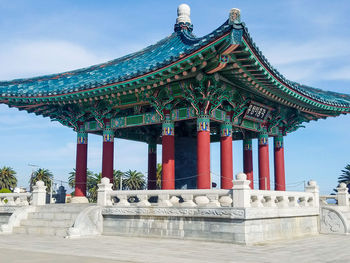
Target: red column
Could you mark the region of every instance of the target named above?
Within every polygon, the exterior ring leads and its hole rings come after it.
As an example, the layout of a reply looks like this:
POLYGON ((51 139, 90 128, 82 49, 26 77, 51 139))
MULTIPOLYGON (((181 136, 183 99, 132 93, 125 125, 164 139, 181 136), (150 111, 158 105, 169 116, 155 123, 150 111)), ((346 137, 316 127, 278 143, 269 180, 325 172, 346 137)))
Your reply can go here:
POLYGON ((156 174, 157 170, 157 162, 156 147, 157 147, 156 143, 149 143, 148 146, 148 190, 155 190, 157 187, 157 178, 156 174))
POLYGON ((275 190, 284 191, 286 190, 285 181, 285 175, 284 154, 283 136, 276 136, 278 137, 274 137, 274 161, 275 181, 275 190))
POLYGON ((252 148, 252 139, 244 139, 243 142, 243 170, 244 172, 247 176, 247 180, 251 181, 250 182, 250 188, 253 189, 254 189, 253 167, 252 148))
POLYGON ((75 197, 86 197, 86 193, 87 171, 87 142, 88 140, 87 133, 83 131, 81 131, 77 133, 77 144, 76 161, 76 165, 75 186, 75 197))
POLYGON ((106 126, 104 130, 103 131, 103 143, 102 164, 102 177, 106 177, 110 179, 110 182, 113 182, 113 172, 114 152, 114 133, 112 129, 110 127, 110 122, 106 122, 105 124, 106 126))
POLYGON ((162 127, 162 189, 175 189, 175 158, 174 137, 174 124, 170 121, 164 121, 162 127))
POLYGON ((233 164, 232 143, 232 124, 230 123, 225 123, 221 125, 220 151, 221 163, 221 189, 232 189, 233 185, 232 180, 233 182, 233 164))
POLYGON ((268 134, 266 133, 260 133, 258 136, 258 144, 259 170, 259 189, 262 190, 270 190, 270 185, 269 164, 269 159, 268 138, 268 134))
POLYGON ((197 119, 197 189, 211 189, 210 166, 210 119, 206 116, 202 116, 197 119))

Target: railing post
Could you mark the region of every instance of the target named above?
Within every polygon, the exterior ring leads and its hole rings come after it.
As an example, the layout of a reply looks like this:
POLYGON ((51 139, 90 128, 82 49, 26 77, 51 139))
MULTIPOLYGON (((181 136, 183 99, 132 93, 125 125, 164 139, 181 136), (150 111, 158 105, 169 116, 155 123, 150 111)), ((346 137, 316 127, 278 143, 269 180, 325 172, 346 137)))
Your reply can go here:
POLYGON ((111 206, 112 204, 112 202, 110 194, 111 193, 113 184, 111 182, 110 184, 110 179, 106 177, 103 177, 100 184, 98 184, 97 197, 97 205, 104 206, 111 206))
POLYGON ((345 183, 340 183, 337 189, 338 201, 338 206, 349 206, 349 198, 348 189, 345 183))
POLYGON ((35 186, 33 186, 32 197, 32 203, 34 206, 38 206, 45 205, 46 203, 46 186, 45 186, 43 181, 37 181, 35 186))
MULTIPOLYGON (((310 180, 305 187, 305 192, 313 193, 313 206, 315 207, 319 207, 319 202, 320 204, 319 197, 319 188, 316 182, 317 181, 310 180)), ((305 200, 306 202, 308 201, 306 200, 305 200)))
POLYGON ((240 173, 236 175, 236 180, 233 181, 233 207, 250 207, 250 193, 251 189, 249 185, 250 185, 250 181, 247 178, 246 174, 242 173, 240 173))

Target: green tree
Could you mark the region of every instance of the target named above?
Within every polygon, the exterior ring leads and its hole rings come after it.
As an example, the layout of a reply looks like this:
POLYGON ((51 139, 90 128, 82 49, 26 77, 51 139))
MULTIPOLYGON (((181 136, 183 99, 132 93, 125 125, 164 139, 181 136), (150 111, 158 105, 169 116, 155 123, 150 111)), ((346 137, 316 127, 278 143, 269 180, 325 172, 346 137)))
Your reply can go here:
POLYGON ((87 197, 89 200, 89 202, 94 203, 97 201, 97 195, 98 185, 101 181, 102 177, 102 173, 93 173, 93 175, 87 177, 87 197))
POLYGON ((125 182, 123 180, 124 177, 124 173, 122 171, 118 170, 114 170, 113 173, 113 189, 118 190, 120 190, 120 182, 122 179, 122 189, 126 188, 125 187, 125 182))
POLYGON ((350 164, 347 164, 343 170, 341 170, 342 174, 338 177, 338 183, 345 183, 349 189, 349 194, 350 192, 350 164))
POLYGON ((125 180, 124 178, 126 188, 130 190, 140 190, 145 188, 146 182, 143 174, 142 173, 135 170, 134 171, 130 170, 129 169, 126 173, 125 171, 125 180))
POLYGON ((51 189, 51 182, 53 178, 53 175, 48 169, 40 168, 33 172, 29 182, 31 187, 31 191, 32 191, 32 187, 36 184, 37 181, 43 181, 46 187, 46 191, 49 193, 51 189))
POLYGON ((17 183, 16 173, 13 168, 4 166, 0 170, 0 189, 6 188, 9 189, 13 189, 16 187, 17 183))
MULTIPOLYGON (((68 181, 68 185, 72 188, 75 188, 75 181, 76 173, 76 169, 74 168, 72 172, 69 173, 68 181)), ((94 175, 94 174, 91 170, 87 169, 87 178, 88 178, 94 175)))
POLYGON ((161 163, 157 163, 156 179, 157 180, 156 185, 157 185, 157 189, 161 189, 161 185, 162 171, 162 165, 161 163))

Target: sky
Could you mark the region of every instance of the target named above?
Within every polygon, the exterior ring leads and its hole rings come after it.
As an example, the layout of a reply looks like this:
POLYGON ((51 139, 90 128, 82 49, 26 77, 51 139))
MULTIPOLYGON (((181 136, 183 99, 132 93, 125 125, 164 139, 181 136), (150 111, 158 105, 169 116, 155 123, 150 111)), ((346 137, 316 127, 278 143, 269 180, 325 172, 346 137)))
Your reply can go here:
MULTIPOLYGON (((241 12, 241 19, 247 26, 254 41, 273 66, 287 78, 313 87, 350 94, 350 21, 348 17, 350 10, 350 2, 346 0, 330 1, 279 1, 275 0, 263 1, 203 1, 124 1, 52 0, 48 1, 12 0, 0 0, 0 80, 30 77, 76 69, 107 61, 139 50, 158 41, 172 33, 176 17, 177 6, 183 2, 191 6, 191 19, 194 26, 194 35, 201 36, 207 34, 225 22, 231 8, 239 8, 241 12)), ((67 181, 69 172, 75 167, 76 135, 73 130, 46 118, 0 105, 0 166, 11 166, 17 173, 18 185, 26 188, 34 165, 48 169, 54 174, 55 180, 67 181)), ((310 122, 306 126, 285 137, 285 158, 287 190, 294 191, 303 190, 304 182, 312 179, 318 182, 321 194, 329 194, 337 185, 337 179, 345 165, 350 163, 350 116, 343 116, 310 122)), ((118 139, 115 143, 115 168, 124 171, 130 169, 147 173, 147 144, 118 139)), ((88 168, 95 172, 101 172, 102 137, 89 134, 88 157, 88 168)), ((213 182, 219 182, 220 166, 219 143, 211 143, 211 167, 213 182)), ((234 167, 234 174, 242 171, 242 141, 235 141, 233 145, 234 167)), ((257 144, 256 139, 253 143, 254 177, 258 179, 257 154, 257 144)), ((273 161, 272 140, 270 140, 270 176, 273 183, 273 161)), ((161 146, 157 148, 158 162, 161 162, 161 146)))

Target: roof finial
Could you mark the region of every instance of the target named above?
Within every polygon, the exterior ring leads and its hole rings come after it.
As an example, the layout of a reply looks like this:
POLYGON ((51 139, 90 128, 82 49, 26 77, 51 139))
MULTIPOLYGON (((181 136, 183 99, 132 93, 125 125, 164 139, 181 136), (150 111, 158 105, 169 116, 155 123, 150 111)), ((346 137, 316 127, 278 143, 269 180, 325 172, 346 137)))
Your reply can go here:
POLYGON ((178 18, 177 16, 176 23, 179 24, 180 22, 187 23, 191 23, 190 16, 190 7, 186 4, 182 4, 177 7, 177 12, 178 18))
POLYGON ((229 23, 230 25, 234 24, 241 23, 241 18, 240 9, 234 8, 233 7, 230 11, 229 16, 229 23))
POLYGON ((177 11, 177 17, 175 27, 175 31, 188 30, 191 32, 193 28, 190 17, 190 7, 186 4, 182 4, 178 6, 177 11))

